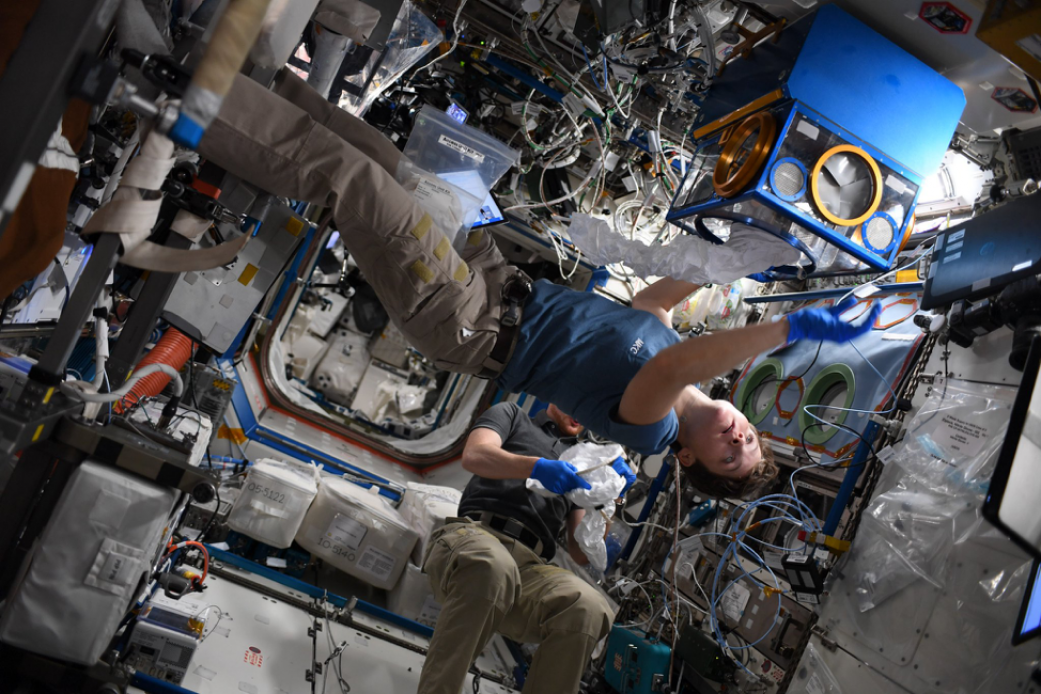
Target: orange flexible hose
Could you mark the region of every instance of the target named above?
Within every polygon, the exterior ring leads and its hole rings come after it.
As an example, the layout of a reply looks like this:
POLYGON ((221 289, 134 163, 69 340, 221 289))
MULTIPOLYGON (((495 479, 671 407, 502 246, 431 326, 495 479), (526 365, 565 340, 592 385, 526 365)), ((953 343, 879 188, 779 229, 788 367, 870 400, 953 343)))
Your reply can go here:
MULTIPOLYGON (((193 342, 188 336, 173 328, 169 328, 153 348, 135 365, 135 369, 139 369, 149 364, 159 363, 166 364, 179 371, 190 357, 193 350, 193 342)), ((114 406, 117 414, 130 409, 145 397, 159 395, 172 378, 163 372, 157 372, 139 380, 121 401, 114 406)), ((186 389, 191 385, 185 384, 186 389)))
POLYGON ((209 554, 207 548, 201 543, 195 541, 187 540, 177 544, 181 545, 198 547, 202 552, 204 559, 204 563, 202 576, 199 582, 200 586, 204 584, 208 575, 209 559, 209 554))

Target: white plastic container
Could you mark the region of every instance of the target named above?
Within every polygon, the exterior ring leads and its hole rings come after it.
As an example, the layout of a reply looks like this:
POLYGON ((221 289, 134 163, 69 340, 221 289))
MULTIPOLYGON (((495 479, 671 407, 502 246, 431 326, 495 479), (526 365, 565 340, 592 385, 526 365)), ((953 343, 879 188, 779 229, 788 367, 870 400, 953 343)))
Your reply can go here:
POLYGON ((415 565, 422 566, 428 544, 432 533, 445 524, 446 518, 458 516, 458 507, 461 500, 461 492, 453 488, 408 482, 399 511, 404 519, 418 535, 419 539, 412 554, 412 560, 415 565))
POLYGON ((289 548, 318 490, 318 471, 313 465, 269 459, 260 459, 249 469, 241 492, 234 504, 229 517, 229 526, 234 530, 276 548, 289 548))
POLYGON ((86 461, 72 475, 19 580, 11 592, 0 619, 0 641, 38 654, 83 665, 93 665, 105 650, 124 615, 144 588, 153 563, 164 545, 164 536, 178 493, 107 465, 86 461))
POLYGON ((417 566, 409 562, 397 584, 388 594, 387 605, 389 610, 401 616, 431 627, 435 626, 442 607, 436 600, 433 595, 428 576, 417 566))
POLYGON ((405 522, 400 513, 381 497, 351 482, 332 475, 323 475, 319 491, 296 536, 297 544, 344 572, 361 579, 378 588, 389 590, 394 586, 405 567, 418 537, 417 533, 405 522))

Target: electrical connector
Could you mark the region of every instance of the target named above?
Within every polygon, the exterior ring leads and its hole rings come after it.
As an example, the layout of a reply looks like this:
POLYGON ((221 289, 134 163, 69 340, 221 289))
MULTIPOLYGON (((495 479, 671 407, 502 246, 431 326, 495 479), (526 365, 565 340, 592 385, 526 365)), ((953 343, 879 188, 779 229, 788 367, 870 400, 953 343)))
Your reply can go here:
POLYGON ((652 154, 660 154, 662 151, 660 136, 659 131, 648 131, 647 134, 648 148, 652 154))
POLYGON ((600 117, 604 117, 604 112, 596 100, 589 96, 584 96, 586 97, 582 97, 582 101, 587 107, 591 112, 600 117))
POLYGON ((845 553, 850 549, 851 543, 822 533, 814 532, 807 533, 807 531, 803 530, 798 533, 798 539, 808 544, 814 544, 822 546, 833 554, 840 555, 845 553))
POLYGON ((582 116, 586 108, 586 105, 584 100, 573 94, 568 93, 563 96, 563 104, 573 118, 577 119, 582 116))

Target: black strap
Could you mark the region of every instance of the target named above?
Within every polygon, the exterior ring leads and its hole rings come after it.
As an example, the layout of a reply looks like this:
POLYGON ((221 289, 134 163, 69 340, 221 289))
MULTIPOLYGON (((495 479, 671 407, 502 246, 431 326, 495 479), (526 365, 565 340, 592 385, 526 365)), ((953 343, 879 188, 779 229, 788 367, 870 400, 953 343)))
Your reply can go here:
POLYGON ((519 332, 520 325, 519 323, 512 326, 501 325, 496 342, 490 354, 490 358, 505 366, 508 362, 519 332))
MULTIPOLYGON (((512 356, 522 320, 522 314, 524 306, 531 293, 531 284, 525 275, 519 275, 509 278, 502 289, 503 313, 500 319, 500 327, 496 341, 489 355, 489 360, 505 367, 512 356)), ((479 377, 489 379, 497 378, 500 374, 502 369, 495 369, 490 367, 486 364, 478 375, 479 377)))
POLYGON ((541 543, 540 538, 519 521, 488 512, 467 514, 470 519, 483 524, 520 542, 533 551, 539 553, 538 548, 541 543), (511 523, 520 526, 519 532, 514 532, 508 527, 511 523))

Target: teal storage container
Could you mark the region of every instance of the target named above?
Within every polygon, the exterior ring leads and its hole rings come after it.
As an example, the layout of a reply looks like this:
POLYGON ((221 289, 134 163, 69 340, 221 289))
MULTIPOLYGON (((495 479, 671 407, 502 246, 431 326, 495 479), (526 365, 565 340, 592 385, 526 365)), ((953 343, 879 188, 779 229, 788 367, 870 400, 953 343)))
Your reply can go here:
POLYGON ((620 694, 650 694, 661 691, 661 683, 668 679, 670 648, 664 644, 650 639, 645 635, 614 625, 608 640, 605 667, 605 679, 620 694))

